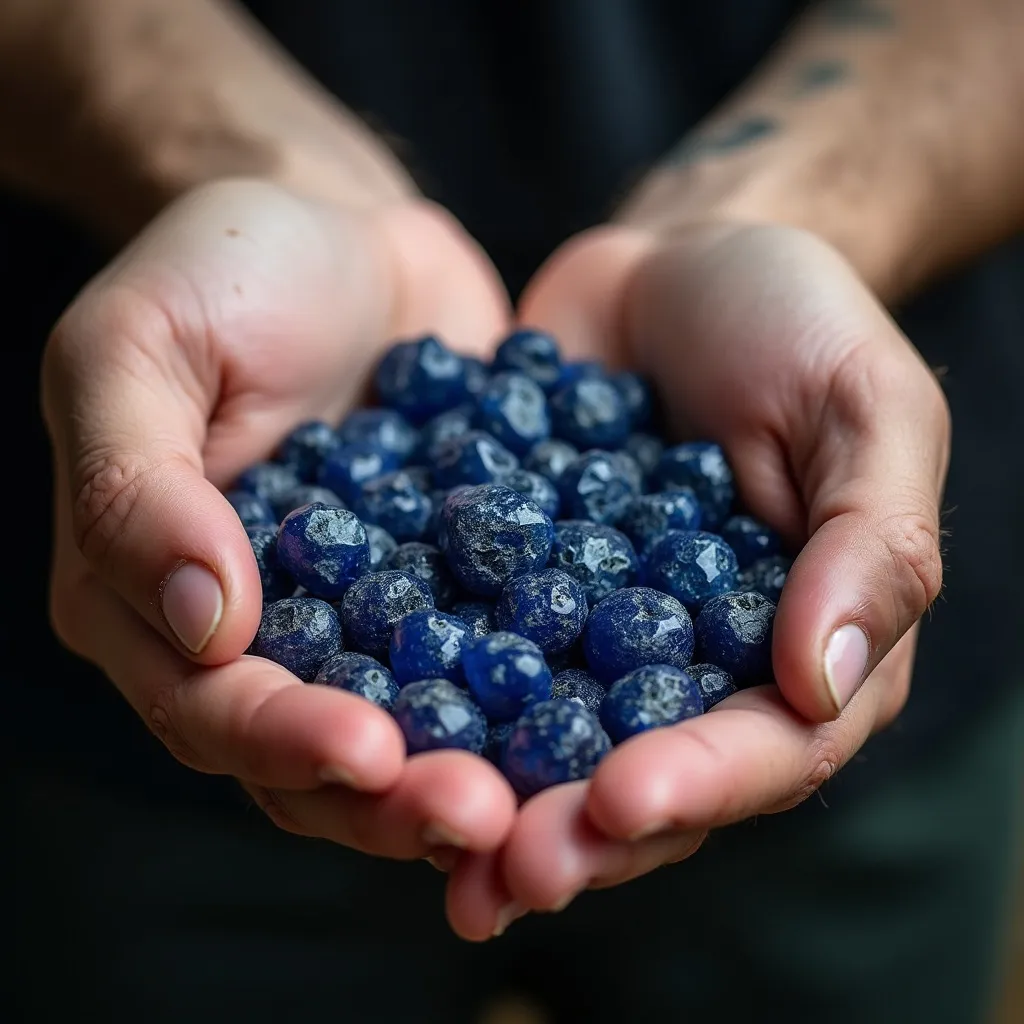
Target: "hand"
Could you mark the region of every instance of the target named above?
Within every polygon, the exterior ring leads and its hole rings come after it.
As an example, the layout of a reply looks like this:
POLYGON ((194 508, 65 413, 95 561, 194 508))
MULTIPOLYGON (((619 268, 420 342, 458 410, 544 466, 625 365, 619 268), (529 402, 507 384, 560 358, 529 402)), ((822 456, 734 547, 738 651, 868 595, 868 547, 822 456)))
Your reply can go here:
POLYGON ((102 668, 174 756, 197 770, 237 776, 277 825, 294 832, 329 838, 364 851, 394 857, 420 857, 453 840, 472 850, 492 850, 505 838, 516 810, 511 788, 489 764, 467 754, 446 751, 406 762, 403 737, 390 716, 355 695, 305 683, 265 660, 242 656, 260 623, 260 583, 251 549, 236 514, 218 491, 249 464, 268 455, 286 431, 305 418, 339 419, 354 402, 382 349, 394 338, 434 329, 463 349, 480 348, 506 328, 508 304, 490 264, 448 214, 415 200, 359 214, 309 203, 265 183, 227 182, 201 188, 170 208, 80 295, 55 330, 44 361, 44 409, 56 456, 57 529, 51 605, 56 632, 68 646, 102 668))
POLYGON ((946 404, 934 377, 848 264, 834 250, 808 234, 776 226, 698 225, 661 239, 624 228, 599 229, 568 244, 543 267, 521 304, 521 320, 550 329, 572 353, 635 366, 660 384, 674 436, 720 440, 734 466, 743 502, 802 550, 791 571, 775 620, 773 660, 777 685, 741 691, 702 717, 631 739, 608 755, 590 781, 548 790, 524 804, 502 854, 462 855, 449 881, 448 914, 457 932, 479 940, 520 912, 561 908, 582 889, 613 885, 690 855, 711 828, 797 805, 834 774, 873 732, 892 721, 908 697, 916 623, 940 590, 939 505, 948 458, 950 426, 946 404))

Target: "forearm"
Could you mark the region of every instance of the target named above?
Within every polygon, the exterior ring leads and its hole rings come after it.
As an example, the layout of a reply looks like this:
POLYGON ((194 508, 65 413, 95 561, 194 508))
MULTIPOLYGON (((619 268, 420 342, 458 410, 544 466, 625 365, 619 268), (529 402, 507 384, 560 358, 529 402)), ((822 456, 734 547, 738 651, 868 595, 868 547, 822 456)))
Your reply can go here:
POLYGON ((814 231, 842 250, 883 298, 896 300, 938 272, 1024 228, 1024 121, 1024 5, 1017 0, 828 0, 817 6, 752 81, 663 161, 620 212, 620 220, 667 228, 705 217, 787 223, 814 231))
POLYGON ((381 141, 310 78, 246 16, 222 0, 4 0, 0 7, 0 180, 56 203, 113 235, 134 231, 177 194, 206 180, 233 175, 263 176, 314 196, 355 206, 366 206, 416 191, 405 172, 381 141))

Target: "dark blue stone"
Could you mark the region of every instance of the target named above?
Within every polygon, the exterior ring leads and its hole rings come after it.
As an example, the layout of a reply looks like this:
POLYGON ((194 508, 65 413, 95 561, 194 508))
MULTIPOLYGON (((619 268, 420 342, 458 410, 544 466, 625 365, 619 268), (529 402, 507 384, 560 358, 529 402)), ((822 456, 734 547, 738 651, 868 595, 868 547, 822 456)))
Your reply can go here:
POLYGON ((245 529, 252 548, 260 575, 263 599, 265 604, 290 596, 294 593, 296 586, 295 581, 279 562, 277 552, 277 536, 278 530, 276 526, 257 525, 245 529))
POLYGON ((462 357, 446 348, 437 337, 429 335, 412 341, 398 343, 384 356, 375 374, 375 386, 382 404, 399 411, 414 423, 422 423, 441 412, 466 401, 469 397, 466 379, 466 368, 462 357))
POLYGON ((445 442, 468 433, 474 426, 474 419, 476 415, 476 407, 472 404, 467 404, 445 411, 432 418, 421 428, 420 439, 415 455, 421 461, 432 463, 440 446, 445 442))
POLYGON ((732 471, 719 445, 706 442, 692 442, 668 449, 661 458, 656 473, 660 488, 670 490, 680 487, 689 487, 695 492, 702 509, 702 522, 706 530, 713 530, 721 526, 728 516, 735 497, 735 489, 732 471))
POLYGON ((482 602, 455 602, 452 607, 452 613, 466 623, 469 628, 471 637, 477 639, 495 631, 497 627, 494 615, 494 605, 482 602))
POLYGON ((646 587, 633 587, 617 591, 593 607, 584 634, 584 649, 591 672, 601 683, 610 684, 636 668, 651 664, 667 664, 682 669, 690 663, 693 653, 694 637, 691 617, 683 605, 671 596, 646 587))
POLYGON ((559 490, 562 501, 562 513, 568 518, 590 520, 594 522, 610 524, 616 521, 639 491, 635 481, 617 454, 596 449, 585 452, 565 469, 559 481, 559 490))
POLYGON ((351 501, 352 508, 363 521, 380 526, 386 530, 400 543, 418 540, 424 536, 431 519, 433 507, 430 497, 417 487, 412 477, 402 469, 370 480, 351 501))
POLYGON ((558 381, 555 390, 582 380, 599 380, 606 381, 608 378, 602 363, 594 361, 572 361, 563 364, 561 373, 558 381))
POLYGON ((577 448, 567 442, 552 438, 538 443, 532 447, 524 459, 522 465, 525 470, 538 473, 557 485, 564 471, 580 454, 577 448))
POLYGON ((341 603, 341 620, 347 644, 364 652, 378 654, 387 650, 395 625, 406 615, 414 611, 433 608, 433 598, 426 584, 407 573, 396 571, 382 571, 364 576, 350 587, 341 603))
POLYGON ((327 602, 314 598, 303 597, 278 600, 264 606, 261 622, 251 649, 254 654, 279 664, 304 681, 309 682, 315 677, 321 665, 341 649, 341 630, 336 612, 327 602))
POLYGON ((738 570, 735 554, 719 535, 702 531, 669 530, 646 553, 645 580, 647 584, 676 598, 694 613, 714 596, 735 589, 738 570))
POLYGON ((582 635, 588 612, 586 593, 577 581, 559 569, 546 569, 539 572, 527 574, 511 580, 504 588, 496 606, 496 621, 500 630, 515 632, 537 644, 545 654, 557 654, 569 649, 582 635))
POLYGON ((284 492, 273 501, 274 513, 280 523, 289 513, 306 505, 314 503, 319 503, 333 507, 346 508, 345 504, 338 494, 329 488, 313 485, 303 484, 284 492))
POLYGON ((568 574, 580 584, 591 607, 616 590, 631 586, 637 581, 639 562, 632 544, 624 534, 615 528, 585 520, 561 520, 555 524, 555 530, 549 565, 568 574))
POLYGON ((731 592, 717 596, 706 603, 694 623, 695 636, 700 659, 717 665, 729 672, 739 687, 772 681, 772 645, 773 627, 776 605, 762 594, 755 592, 731 592))
POLYGON ((462 643, 462 664, 467 685, 477 703, 491 720, 506 721, 516 719, 528 705, 550 697, 552 676, 539 647, 527 639, 512 632, 494 632, 484 637, 462 643))
POLYGON ((616 463, 630 482, 636 494, 644 493, 646 483, 645 475, 636 459, 626 451, 622 450, 613 453, 616 463))
POLYGON ((550 518, 554 519, 558 517, 561 502, 558 490, 550 480, 538 473, 519 468, 503 478, 502 483, 506 486, 530 499, 542 509, 550 518))
POLYGON ((539 385, 522 373, 504 372, 493 375, 477 399, 475 425, 490 434, 516 455, 525 455, 533 445, 548 438, 551 432, 551 422, 544 393, 539 385))
POLYGON ((319 480, 321 485, 329 488, 346 501, 354 501, 367 483, 395 470, 400 466, 402 459, 396 452, 388 451, 370 442, 357 442, 339 446, 327 454, 319 469, 319 480))
POLYGON ((432 470, 428 467, 424 465, 407 465, 403 467, 403 471, 412 481, 415 487, 424 493, 430 495, 435 491, 432 470))
POLYGON ((257 526, 272 526, 276 528, 279 520, 275 515, 273 509, 267 500, 251 492, 243 490, 232 490, 227 492, 225 496, 236 512, 243 526, 247 528, 257 526))
POLYGON ((611 382, 617 389, 626 408, 632 430, 638 430, 650 426, 653 417, 654 405, 654 397, 650 385, 640 376, 631 372, 619 372, 610 378, 611 382))
POLYGON ((739 574, 736 589, 743 591, 756 591, 777 604, 781 596, 793 560, 783 555, 774 555, 758 560, 739 574))
POLYGON ((596 715, 606 694, 605 688, 587 671, 580 669, 567 669, 555 676, 552 686, 552 699, 565 699, 574 701, 596 715))
POLYGON ((630 501, 616 525, 631 539, 638 551, 646 552, 670 530, 697 531, 701 523, 701 508, 693 491, 689 488, 641 495, 630 501))
POLYGON ((398 542, 383 528, 374 524, 364 523, 370 550, 370 572, 375 572, 379 570, 384 559, 398 548, 398 542))
POLYGON ((399 692, 399 687, 390 671, 375 659, 367 655, 353 652, 343 652, 333 656, 323 664, 313 681, 319 684, 331 686, 361 696, 385 710, 391 711, 399 692))
POLYGON ((455 598, 457 586, 444 556, 436 546, 422 542, 408 542, 400 545, 383 560, 381 569, 402 571, 416 577, 428 587, 432 595, 435 607, 443 609, 448 607, 455 598))
POLYGON ((482 390, 490 376, 489 366, 482 360, 476 357, 464 356, 463 360, 465 365, 467 390, 471 396, 475 396, 482 390))
POLYGON ((546 391, 550 391, 559 384, 562 370, 561 356, 555 339, 545 332, 529 329, 520 329, 509 336, 500 344, 494 356, 493 371, 517 371, 527 376, 546 391))
POLYGON ((707 663, 690 665, 686 670, 687 674, 697 683, 701 690, 704 711, 706 712, 726 698, 738 691, 731 674, 718 666, 707 663))
POLYGON ((629 435, 624 443, 622 451, 629 454, 636 461, 644 475, 645 483, 649 483, 653 478, 660 460, 665 450, 665 445, 660 439, 650 434, 641 432, 634 432, 629 435))
POLYGON ((702 690, 686 670, 664 664, 650 664, 633 670, 613 684, 601 706, 600 722, 614 743, 621 743, 630 737, 651 729, 667 726, 704 713, 702 690))
POLYGON ((461 661, 463 643, 471 638, 469 625, 456 616, 428 609, 409 613, 397 623, 389 645, 389 654, 392 671, 400 686, 422 679, 445 678, 461 685, 465 685, 461 661))
POLYGON ((553 435, 569 442, 582 450, 598 448, 617 449, 626 439, 630 430, 629 414, 619 392, 610 381, 599 378, 584 378, 560 387, 551 397, 549 404, 553 435))
POLYGON ((320 466, 326 455, 339 445, 336 431, 327 423, 320 421, 308 421, 295 428, 280 445, 277 454, 277 461, 293 468, 300 480, 306 483, 316 483, 320 466))
POLYGON ((449 489, 459 486, 498 482, 520 466, 517 457, 493 437, 484 431, 474 430, 452 438, 438 445, 434 454, 433 469, 435 482, 439 488, 449 489))
POLYGON ((272 462, 261 462, 251 466, 238 477, 233 489, 247 491, 260 497, 271 503, 283 493, 299 485, 300 481, 293 468, 272 462))
POLYGON ((315 503, 290 513, 282 523, 278 535, 277 551, 280 564, 304 587, 315 596, 331 599, 340 598, 354 581, 369 571, 370 553, 365 529, 359 519, 350 511, 315 503))
POLYGON ((507 740, 501 767, 506 777, 520 797, 528 797, 552 786, 591 777, 600 761, 611 748, 610 740, 595 715, 573 700, 556 699, 538 703, 529 708, 519 719, 507 740))
POLYGON ((501 766, 507 741, 516 724, 512 721, 492 724, 488 730, 484 748, 482 753, 485 758, 497 767, 501 766))
POLYGON ((738 515, 729 518, 721 528, 721 535, 733 550, 736 555, 740 570, 744 570, 758 560, 777 554, 781 547, 781 539, 772 528, 750 516, 738 515))
POLYGON ((395 456, 401 465, 413 454, 418 442, 418 433, 405 417, 395 410, 378 408, 356 409, 348 415, 337 430, 338 439, 342 445, 368 445, 395 456))
POLYGON ((486 718, 467 693, 446 679, 428 679, 414 682, 402 688, 391 712, 406 738, 407 753, 411 754, 440 749, 462 749, 481 754, 485 744, 488 727, 486 718))

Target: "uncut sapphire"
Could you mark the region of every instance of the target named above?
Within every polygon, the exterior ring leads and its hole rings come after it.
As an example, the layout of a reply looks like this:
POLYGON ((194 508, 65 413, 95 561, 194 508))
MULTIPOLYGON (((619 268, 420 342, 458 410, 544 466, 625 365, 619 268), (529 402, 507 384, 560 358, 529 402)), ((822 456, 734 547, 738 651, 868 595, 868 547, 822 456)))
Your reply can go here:
POLYGON ((576 580, 558 569, 547 569, 521 576, 510 581, 503 590, 496 606, 496 618, 499 629, 517 633, 536 643, 545 654, 558 654, 569 649, 581 636, 587 618, 588 606, 585 591, 576 580))
POLYGON ((641 732, 670 725, 702 714, 704 710, 703 698, 700 688, 687 671, 671 665, 651 664, 637 668, 620 679, 610 688, 600 710, 600 721, 614 743, 619 743, 641 732))
POLYGON ((382 571, 364 576, 350 587, 341 603, 340 615, 347 643, 363 652, 382 653, 387 650, 394 627, 404 616, 415 610, 433 608, 433 598, 427 585, 408 573, 396 571, 382 571))
POLYGON ((282 523, 278 535, 277 549, 279 562, 303 587, 316 596, 332 599, 341 597, 354 581, 369 571, 370 553, 365 529, 359 519, 350 511, 315 503, 290 513, 282 523))
POLYGON ((353 652, 341 652, 328 659, 321 667, 313 682, 353 693, 386 710, 391 710, 399 692, 399 687, 390 671, 375 659, 367 655, 353 652))
POLYGON ((304 681, 311 681, 325 661, 341 649, 341 631, 337 614, 330 604, 315 598, 286 598, 268 604, 264 607, 260 625, 252 646, 252 653, 277 663, 304 681))
POLYGON ((446 679, 427 679, 411 683, 401 689, 392 710, 392 714, 404 734, 408 753, 413 754, 436 749, 462 749, 481 754, 485 744, 488 726, 487 720, 466 692, 446 679))
POLYGON ((555 524, 555 534, 548 565, 568 574, 582 586, 590 605, 594 605, 614 591, 635 584, 639 569, 639 562, 633 546, 625 534, 612 527, 585 520, 561 520, 555 524))

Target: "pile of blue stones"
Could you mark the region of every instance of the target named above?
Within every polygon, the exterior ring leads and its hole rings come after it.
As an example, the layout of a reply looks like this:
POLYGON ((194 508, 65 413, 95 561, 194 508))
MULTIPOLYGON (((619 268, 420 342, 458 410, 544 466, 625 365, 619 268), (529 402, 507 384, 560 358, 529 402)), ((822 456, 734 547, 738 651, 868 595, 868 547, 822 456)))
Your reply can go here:
POLYGON ((522 798, 558 783, 589 777, 611 746, 639 733, 701 715, 740 688, 771 681, 771 641, 775 608, 790 565, 773 530, 736 510, 733 475, 720 447, 706 441, 669 446, 657 435, 653 393, 635 373, 608 373, 598 364, 565 362, 550 335, 521 329, 501 343, 491 365, 456 354, 432 336, 398 344, 381 361, 375 379, 379 406, 354 410, 337 429, 319 421, 301 424, 283 441, 274 459, 248 468, 227 495, 247 530, 261 575, 265 610, 250 653, 277 662, 304 681, 354 692, 393 714, 412 753, 457 747, 485 756, 502 771, 522 798))

